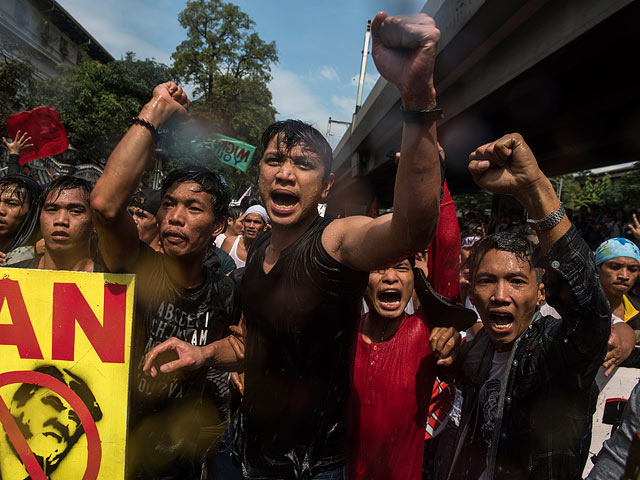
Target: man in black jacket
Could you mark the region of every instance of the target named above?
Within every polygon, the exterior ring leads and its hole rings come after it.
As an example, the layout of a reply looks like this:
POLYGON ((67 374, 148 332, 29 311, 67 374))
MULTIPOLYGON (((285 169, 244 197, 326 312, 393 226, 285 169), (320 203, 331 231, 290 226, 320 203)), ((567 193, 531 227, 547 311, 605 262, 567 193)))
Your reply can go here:
POLYGON ((535 157, 520 135, 512 134, 477 149, 470 157, 469 169, 478 185, 492 192, 513 195, 527 211, 532 225, 537 231, 548 281, 547 300, 561 315, 561 319, 541 315, 537 307, 543 302, 545 289, 532 259, 532 246, 524 237, 509 233, 492 234, 478 242, 470 260, 470 296, 485 326, 472 341, 463 346, 453 369, 453 379, 462 389, 464 402, 454 447, 449 455, 450 465, 439 472, 440 478, 455 479, 531 478, 546 479, 578 479, 586 462, 591 432, 591 420, 597 395, 594 378, 605 356, 610 329, 609 306, 601 287, 591 252, 567 218, 551 184, 538 167, 535 157))

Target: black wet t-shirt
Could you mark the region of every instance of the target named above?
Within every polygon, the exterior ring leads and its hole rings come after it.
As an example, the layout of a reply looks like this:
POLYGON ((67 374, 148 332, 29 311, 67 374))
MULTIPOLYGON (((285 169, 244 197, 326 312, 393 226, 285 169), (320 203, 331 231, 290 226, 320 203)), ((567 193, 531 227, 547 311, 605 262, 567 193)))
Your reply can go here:
MULTIPOLYGON (((136 274, 136 309, 134 325, 132 400, 130 411, 129 465, 134 467, 134 478, 183 479, 200 479, 201 456, 207 448, 198 437, 202 428, 218 424, 226 418, 228 405, 228 393, 226 381, 215 381, 223 376, 208 368, 159 375, 153 378, 143 373, 144 354, 172 336, 197 346, 206 345, 229 334, 228 326, 239 322, 239 294, 233 280, 211 268, 203 268, 204 280, 200 286, 190 289, 178 288, 169 278, 163 265, 162 256, 141 243, 141 253, 134 270, 136 274)), ((165 358, 160 363, 173 359, 165 358)))
POLYGON ((243 308, 248 334, 245 356, 245 387, 243 400, 239 414, 235 419, 234 457, 241 465, 246 478, 307 478, 345 464, 348 427, 348 403, 350 388, 350 364, 352 360, 362 297, 368 280, 368 274, 350 269, 332 258, 322 246, 321 235, 331 221, 318 217, 306 233, 281 253, 277 263, 267 275, 263 271, 263 260, 271 235, 266 234, 256 240, 249 251, 243 282, 243 308))

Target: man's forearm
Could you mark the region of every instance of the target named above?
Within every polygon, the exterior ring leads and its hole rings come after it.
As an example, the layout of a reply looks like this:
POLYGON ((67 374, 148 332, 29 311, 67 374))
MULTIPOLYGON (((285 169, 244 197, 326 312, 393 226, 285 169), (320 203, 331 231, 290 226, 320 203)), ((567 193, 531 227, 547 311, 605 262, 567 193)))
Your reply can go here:
MULTIPOLYGON (((143 126, 135 124, 128 131, 113 151, 108 160, 103 173, 94 187, 92 194, 92 207, 105 218, 113 218, 128 205, 131 196, 137 187, 150 159, 153 148, 154 139, 150 130, 143 126)), ((161 99, 154 98, 141 109, 139 117, 147 121, 159 129, 166 121, 169 110, 165 102, 161 99)))
POLYGON ((396 177, 394 199, 394 211, 391 228, 394 236, 405 251, 413 251, 426 248, 433 238, 437 228, 439 216, 440 170, 439 155, 437 146, 436 125, 434 121, 430 124, 421 124, 405 123, 403 127, 401 157, 396 177))
POLYGON ((15 174, 20 173, 19 158, 19 154, 10 153, 8 161, 7 175, 15 174))
MULTIPOLYGON (((559 208, 560 202, 551 183, 544 175, 532 188, 530 191, 523 192, 517 198, 526 210, 530 218, 537 220, 544 218, 559 208)), ((542 251, 547 254, 551 248, 569 229, 571 224, 566 215, 565 215, 557 225, 550 229, 536 232, 538 237, 542 251)))

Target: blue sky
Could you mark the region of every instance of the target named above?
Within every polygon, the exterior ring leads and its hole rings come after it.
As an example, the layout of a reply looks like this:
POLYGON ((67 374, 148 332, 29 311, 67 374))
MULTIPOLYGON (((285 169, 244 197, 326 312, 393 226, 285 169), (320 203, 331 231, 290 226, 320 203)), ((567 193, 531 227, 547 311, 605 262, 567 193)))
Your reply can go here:
MULTIPOLYGON (((323 1, 301 0, 234 0, 256 23, 255 28, 265 42, 275 40, 280 62, 272 68, 273 79, 270 85, 278 118, 298 118, 312 123, 324 134, 329 116, 337 120, 350 121, 355 105, 366 21, 374 17, 377 11, 384 10, 391 14, 416 13, 424 6, 425 0, 327 0, 323 1)), ((177 22, 177 15, 184 8, 185 2, 172 0, 112 0, 100 2, 89 0, 57 0, 61 5, 117 59, 127 51, 133 51, 141 58, 154 58, 158 61, 170 64, 170 57, 178 44, 186 38, 185 31, 177 22)), ((365 98, 377 79, 378 74, 369 54, 365 87, 365 98)), ((334 124, 330 143, 335 147, 344 128, 334 124)))

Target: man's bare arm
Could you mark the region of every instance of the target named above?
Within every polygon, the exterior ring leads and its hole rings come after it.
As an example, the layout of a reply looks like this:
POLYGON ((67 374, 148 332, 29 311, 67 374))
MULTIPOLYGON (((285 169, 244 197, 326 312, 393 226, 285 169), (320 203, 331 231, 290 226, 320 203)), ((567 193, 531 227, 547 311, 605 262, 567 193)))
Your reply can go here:
MULTIPOLYGON (((98 235, 100 248, 107 268, 111 271, 128 270, 136 260, 139 248, 138 234, 135 224, 126 209, 131 197, 138 185, 151 156, 154 140, 151 131, 142 125, 133 125, 118 144, 110 156, 103 172, 91 193, 91 204, 93 223, 98 235)), ((143 108, 138 116, 159 129, 173 116, 186 116, 189 105, 189 101, 180 87, 170 82, 155 87, 153 97, 143 108)))
MULTIPOLYGON (((424 248, 430 243, 437 228, 439 212, 440 172, 435 120, 423 123, 404 123, 402 136, 401 157, 396 178, 394 200, 394 213, 374 219, 366 217, 351 217, 334 221, 327 228, 323 237, 323 245, 332 256, 347 265, 359 270, 369 270, 385 266, 407 255, 424 248)), ((398 88, 404 109, 413 111, 433 109, 436 105, 435 89, 433 83, 433 70, 439 33, 432 19, 425 14, 390 17, 380 12, 372 22, 373 56, 380 74, 398 88)))

